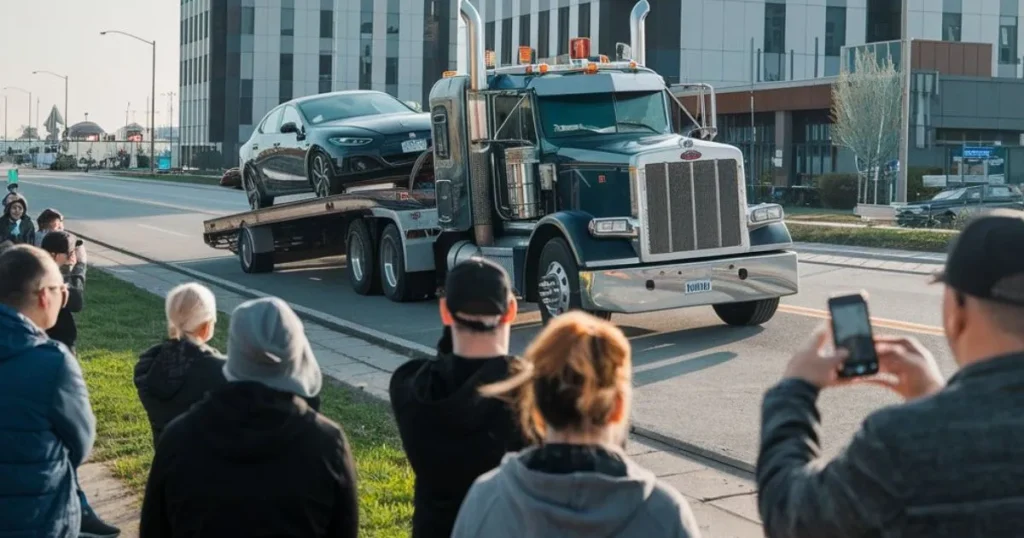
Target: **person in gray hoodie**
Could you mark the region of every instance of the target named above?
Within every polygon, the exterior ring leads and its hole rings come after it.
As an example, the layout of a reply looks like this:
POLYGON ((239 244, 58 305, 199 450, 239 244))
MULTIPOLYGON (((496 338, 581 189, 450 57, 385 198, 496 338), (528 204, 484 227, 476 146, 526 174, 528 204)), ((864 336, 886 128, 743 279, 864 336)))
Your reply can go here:
POLYGON ((554 319, 526 351, 525 360, 517 362, 517 371, 504 381, 481 387, 482 395, 495 397, 510 396, 515 400, 522 429, 539 445, 505 457, 499 466, 475 480, 459 511, 451 538, 585 537, 590 538, 700 538, 699 529, 688 503, 680 493, 629 458, 624 449, 628 433, 632 370, 630 344, 615 325, 581 312, 570 312, 554 319))

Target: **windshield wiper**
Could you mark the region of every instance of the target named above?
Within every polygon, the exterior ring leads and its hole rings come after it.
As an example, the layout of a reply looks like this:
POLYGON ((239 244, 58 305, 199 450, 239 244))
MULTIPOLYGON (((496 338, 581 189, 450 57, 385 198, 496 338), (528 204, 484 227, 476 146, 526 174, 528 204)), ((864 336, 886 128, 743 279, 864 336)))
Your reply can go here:
POLYGON ((620 120, 616 122, 616 125, 627 125, 641 127, 645 128, 651 131, 656 133, 660 133, 660 131, 653 127, 642 122, 629 120, 620 120))

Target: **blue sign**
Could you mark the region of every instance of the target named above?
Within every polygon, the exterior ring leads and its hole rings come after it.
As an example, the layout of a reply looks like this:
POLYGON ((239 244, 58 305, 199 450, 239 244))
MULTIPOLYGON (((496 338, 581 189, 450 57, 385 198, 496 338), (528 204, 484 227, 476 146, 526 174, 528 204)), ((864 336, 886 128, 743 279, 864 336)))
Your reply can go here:
POLYGON ((158 157, 158 169, 164 171, 170 170, 171 166, 171 159, 169 155, 165 155, 158 157))
POLYGON ((16 168, 8 169, 7 180, 8 184, 13 184, 18 183, 18 169, 16 168))
POLYGON ((992 155, 994 147, 968 147, 964 146, 962 150, 962 157, 966 159, 987 159, 992 155))

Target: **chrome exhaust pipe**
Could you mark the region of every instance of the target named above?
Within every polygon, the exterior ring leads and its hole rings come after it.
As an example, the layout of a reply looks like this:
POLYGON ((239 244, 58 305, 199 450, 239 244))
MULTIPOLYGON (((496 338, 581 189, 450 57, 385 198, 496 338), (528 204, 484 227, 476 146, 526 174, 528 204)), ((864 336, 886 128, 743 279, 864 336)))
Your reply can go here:
POLYGON ((467 46, 469 54, 468 65, 471 89, 477 91, 484 89, 482 81, 486 75, 484 26, 480 15, 476 8, 467 0, 460 0, 460 14, 467 27, 467 46))
POLYGON ((467 40, 470 87, 466 97, 467 116, 466 118, 469 129, 469 153, 468 157, 469 189, 475 244, 479 247, 491 246, 494 241, 492 217, 493 213, 492 178, 490 171, 491 146, 485 142, 489 132, 486 103, 480 91, 485 89, 486 77, 484 27, 481 16, 469 0, 460 0, 460 14, 467 27, 467 40))
POLYGON ((639 0, 635 5, 631 12, 630 19, 630 29, 631 39, 630 46, 632 50, 633 60, 637 62, 640 66, 646 65, 646 41, 645 20, 650 12, 650 5, 648 0, 639 0))

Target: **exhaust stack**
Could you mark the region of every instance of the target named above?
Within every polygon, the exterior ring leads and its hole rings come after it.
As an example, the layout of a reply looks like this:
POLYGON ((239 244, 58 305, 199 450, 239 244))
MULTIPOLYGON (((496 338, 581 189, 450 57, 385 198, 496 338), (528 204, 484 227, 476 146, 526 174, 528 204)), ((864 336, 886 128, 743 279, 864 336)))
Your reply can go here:
POLYGON ((485 142, 489 134, 486 102, 480 93, 486 83, 485 47, 484 28, 481 16, 469 0, 460 0, 460 14, 467 27, 468 66, 470 82, 470 88, 466 96, 466 118, 469 129, 469 147, 468 164, 470 201, 475 244, 479 247, 492 246, 494 241, 492 218, 493 212, 492 180, 490 170, 491 146, 485 142))
POLYGON ((478 91, 483 89, 481 80, 486 76, 484 27, 481 16, 474 6, 467 0, 460 0, 460 14, 467 27, 468 68, 470 77, 470 85, 472 90, 478 91))
POLYGON ((630 19, 630 29, 631 39, 630 46, 632 50, 633 60, 642 66, 646 65, 646 37, 645 20, 650 11, 650 5, 648 0, 640 0, 635 5, 631 12, 630 19))

